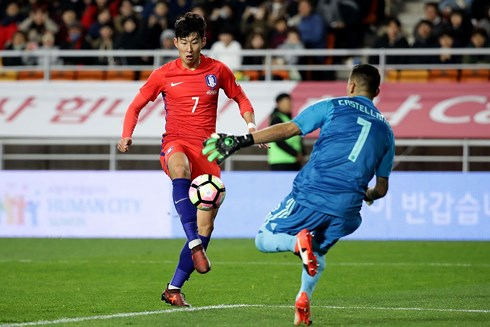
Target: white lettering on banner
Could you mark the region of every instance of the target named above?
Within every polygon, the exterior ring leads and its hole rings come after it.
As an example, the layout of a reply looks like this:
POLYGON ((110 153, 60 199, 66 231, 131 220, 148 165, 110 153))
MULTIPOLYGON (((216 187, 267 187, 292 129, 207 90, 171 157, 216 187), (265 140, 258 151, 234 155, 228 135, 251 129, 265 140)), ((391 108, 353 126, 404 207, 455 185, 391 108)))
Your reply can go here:
POLYGON ((488 124, 490 121, 490 102, 488 102, 486 106, 487 109, 483 111, 481 111, 475 114, 474 119, 475 122, 481 124, 488 124))
POLYGON ((73 213, 82 214, 92 213, 103 214, 131 214, 138 213, 140 209, 140 203, 134 199, 118 198, 111 198, 107 199, 95 198, 79 199, 71 198, 67 199, 61 198, 50 198, 47 202, 47 207, 48 213, 57 214, 73 213))
POLYGON ((419 95, 410 95, 400 106, 396 111, 392 112, 385 112, 384 114, 392 127, 399 125, 408 114, 412 111, 417 110, 421 110, 422 106, 420 102, 421 96, 419 95))
POLYGON ((478 201, 469 193, 465 193, 464 197, 457 202, 455 209, 458 213, 458 220, 459 224, 464 225, 478 225, 478 215, 480 210, 480 206, 478 201))
MULTIPOLYGON (((485 105, 487 102, 487 96, 481 96, 471 95, 469 96, 461 96, 447 99, 440 102, 434 106, 430 112, 431 119, 437 122, 445 124, 459 124, 470 123, 472 119, 469 115, 454 116, 450 116, 445 113, 452 107, 459 104, 475 102, 473 103, 479 103, 485 105)), ((486 124, 490 123, 488 113, 490 109, 487 104, 487 109, 482 112, 486 114, 478 113, 475 117, 478 115, 478 121, 474 117, 474 121, 482 124, 486 124)))
POLYGON ((471 226, 478 225, 480 215, 490 216, 490 197, 488 193, 482 194, 483 202, 483 210, 478 199, 471 192, 466 192, 462 197, 455 200, 453 195, 447 192, 431 192, 427 193, 421 192, 415 192, 409 193, 403 192, 401 195, 401 207, 405 214, 405 220, 410 225, 422 225, 431 221, 435 225, 450 225, 453 221, 453 215, 457 216, 455 221, 458 225, 465 226, 471 226), (430 212, 431 216, 425 216, 426 212, 430 212))
POLYGON ((442 192, 429 192, 429 198, 435 201, 428 201, 432 204, 428 207, 432 214, 432 220, 435 225, 447 225, 451 224, 451 217, 452 219, 451 211, 451 207, 454 202, 454 200, 451 194, 442 192))
POLYGON ((424 214, 426 210, 427 201, 422 193, 416 193, 408 194, 404 192, 401 196, 402 197, 401 202, 401 206, 405 213, 405 218, 408 224, 414 225, 425 224, 424 214))

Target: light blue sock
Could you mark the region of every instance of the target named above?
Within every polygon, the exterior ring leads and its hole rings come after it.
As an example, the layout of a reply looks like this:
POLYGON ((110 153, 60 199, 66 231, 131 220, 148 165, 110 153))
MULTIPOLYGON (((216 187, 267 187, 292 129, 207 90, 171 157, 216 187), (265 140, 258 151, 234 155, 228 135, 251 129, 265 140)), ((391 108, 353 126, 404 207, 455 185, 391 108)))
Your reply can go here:
POLYGON ((317 274, 313 277, 309 275, 303 267, 302 274, 301 287, 297 297, 303 292, 307 293, 309 299, 311 300, 312 294, 319 280, 321 275, 325 268, 326 262, 325 255, 320 255, 315 252, 315 254, 317 257, 318 268, 317 269, 317 274))
POLYGON ((271 232, 265 228, 261 228, 256 236, 255 241, 256 246, 259 251, 264 252, 284 252, 288 251, 293 252, 295 251, 296 240, 296 236, 283 233, 279 233, 275 234, 271 232))

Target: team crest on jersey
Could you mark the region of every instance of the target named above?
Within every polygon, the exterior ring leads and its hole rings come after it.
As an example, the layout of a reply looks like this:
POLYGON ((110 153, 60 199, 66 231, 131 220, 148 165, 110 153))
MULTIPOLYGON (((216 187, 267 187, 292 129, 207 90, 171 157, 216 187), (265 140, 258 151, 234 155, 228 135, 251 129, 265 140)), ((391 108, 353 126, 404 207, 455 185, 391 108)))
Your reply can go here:
POLYGON ((211 75, 206 75, 205 80, 206 78, 206 84, 211 88, 215 88, 217 85, 217 77, 213 74, 209 74, 211 75))

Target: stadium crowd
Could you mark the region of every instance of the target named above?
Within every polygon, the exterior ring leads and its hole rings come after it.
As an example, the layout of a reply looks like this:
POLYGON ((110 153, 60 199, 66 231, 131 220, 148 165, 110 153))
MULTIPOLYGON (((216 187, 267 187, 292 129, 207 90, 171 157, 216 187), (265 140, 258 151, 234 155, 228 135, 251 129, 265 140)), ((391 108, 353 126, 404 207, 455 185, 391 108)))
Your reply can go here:
MULTIPOLYGON (((424 11, 413 31, 413 35, 404 35, 396 10, 387 10, 389 0, 213 0, 50 0, 0 1, 0 49, 29 51, 35 49, 173 49, 174 21, 188 10, 204 15, 208 24, 206 33, 207 39, 206 49, 233 69, 241 65, 263 64, 264 57, 242 57, 237 49, 313 49, 336 48, 352 49, 361 48, 428 48, 465 47, 476 48, 489 47, 490 23, 490 3, 486 0, 444 0, 424 3, 424 11)), ((52 64, 91 65, 128 65, 151 64, 152 58, 144 57, 81 57, 50 58, 52 64)), ((490 63, 490 55, 466 56, 453 56, 445 54, 440 56, 392 56, 387 63, 490 63)), ((11 66, 43 64, 42 58, 33 56, 3 58, 3 66, 11 66)), ((276 61, 292 64, 305 59, 286 55, 276 61)), ((326 58, 314 57, 315 63, 324 63, 326 58)), ((369 58, 369 63, 376 63, 377 58, 369 58)))

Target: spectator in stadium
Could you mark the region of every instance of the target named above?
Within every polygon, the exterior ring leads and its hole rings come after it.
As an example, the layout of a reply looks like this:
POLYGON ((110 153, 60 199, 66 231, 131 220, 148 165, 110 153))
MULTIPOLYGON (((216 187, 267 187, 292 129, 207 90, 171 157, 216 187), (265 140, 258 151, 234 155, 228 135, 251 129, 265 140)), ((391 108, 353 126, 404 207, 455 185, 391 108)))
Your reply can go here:
MULTIPOLYGON (((439 36, 438 41, 438 47, 442 49, 450 49, 454 48, 454 38, 450 31, 442 31, 439 36)), ((448 52, 443 52, 438 56, 436 58, 436 63, 445 64, 456 64, 461 63, 462 59, 460 55, 455 55, 448 52)))
POLYGON ((175 274, 162 295, 162 300, 174 306, 189 306, 181 292, 181 288, 195 269, 200 273, 207 273, 211 267, 205 251, 209 242, 214 225, 217 209, 209 211, 197 210, 190 200, 188 194, 192 179, 202 174, 212 174, 220 177, 220 167, 214 163, 209 163, 201 154, 203 140, 211 133, 215 131, 218 96, 220 88, 224 90, 225 94, 237 102, 242 117, 250 132, 255 131, 254 110, 249 100, 235 80, 233 72, 222 63, 200 54, 206 40, 204 35, 206 23, 202 17, 192 13, 187 13, 176 22, 174 44, 180 54, 177 59, 153 71, 149 78, 141 88, 129 106, 125 116, 122 137, 117 146, 120 152, 127 152, 132 142, 132 135, 138 120, 139 113, 148 103, 163 94, 167 114, 160 159, 162 168, 172 181, 174 205, 181 221, 187 240, 182 250, 175 274))
POLYGON ((118 11, 120 0, 92 0, 85 8, 81 16, 80 22, 82 27, 85 31, 89 29, 91 24, 95 22, 97 18, 98 13, 105 9, 109 9, 110 13, 113 18, 118 15, 118 11))
POLYGON ((448 22, 445 28, 453 35, 454 41, 454 47, 465 47, 468 43, 470 39, 473 28, 473 26, 468 15, 464 11, 460 10, 453 10, 449 16, 448 22))
POLYGON ((270 33, 269 29, 268 18, 268 13, 266 4, 263 4, 259 6, 247 6, 241 18, 240 31, 243 36, 244 34, 246 41, 252 31, 261 30, 268 39, 270 33))
POLYGON ((287 19, 284 17, 280 17, 274 22, 273 27, 270 34, 270 38, 269 45, 270 43, 270 48, 275 49, 281 44, 285 42, 287 38, 288 30, 287 19))
POLYGON ((350 49, 362 47, 364 31, 361 28, 361 22, 363 10, 367 11, 368 8, 364 8, 363 3, 370 3, 370 1, 342 0, 319 0, 317 6, 317 10, 322 17, 325 24, 325 27, 329 33, 333 33, 335 37, 335 48, 348 48, 350 49))
POLYGON ((322 17, 314 9, 310 0, 299 0, 298 5, 298 15, 292 18, 288 21, 288 25, 297 27, 300 33, 303 43, 307 49, 321 49, 325 48, 325 29, 323 28, 324 24, 322 17))
POLYGON ((129 0, 122 0, 119 7, 117 16, 114 17, 114 25, 116 33, 120 34, 124 32, 124 28, 123 26, 125 21, 129 18, 131 18, 137 21, 138 25, 141 25, 142 21, 140 15, 137 14, 134 9, 133 3, 129 0))
MULTIPOLYGON (((266 38, 263 31, 259 29, 257 29, 248 34, 244 49, 249 50, 264 50, 268 48, 268 46, 266 42, 266 38)), ((243 57, 243 65, 263 65, 265 61, 265 55, 257 55, 253 56, 247 55, 243 57)))
MULTIPOLYGON (((288 24, 298 29, 304 46, 308 49, 324 49, 326 46, 326 36, 322 17, 314 10, 311 0, 299 0, 298 5, 298 14, 294 17, 288 20, 288 24)), ((310 72, 304 72, 304 75, 303 79, 322 80, 326 80, 325 72, 319 71, 314 71, 310 72)), ((307 64, 311 64, 320 65, 325 64, 325 56, 316 56, 306 57, 305 60, 307 64)))
POLYGON ((7 42, 12 39, 12 37, 18 29, 18 25, 26 18, 21 14, 19 6, 16 2, 10 2, 5 9, 5 14, 2 18, 0 24, 0 49, 4 49, 7 42))
POLYGON ((388 188, 388 179, 392 169, 395 147, 393 132, 388 122, 373 104, 373 99, 379 94, 380 74, 375 67, 363 64, 354 67, 347 83, 347 97, 322 99, 309 106, 290 122, 277 124, 249 134, 241 136, 214 133, 204 143, 203 153, 211 161, 216 160, 220 163, 237 150, 258 143, 276 142, 294 136, 308 134, 320 128, 320 132, 309 161, 299 172, 294 180, 292 190, 285 198, 278 207, 268 214, 255 239, 256 247, 262 252, 292 252, 301 258, 303 265, 301 284, 295 303, 295 325, 303 324, 310 325, 310 302, 313 292, 326 265, 325 257, 330 248, 340 239, 354 232, 361 224, 360 211, 364 200, 369 204, 387 194, 388 188), (368 187, 369 183, 376 174, 375 186, 368 187))
MULTIPOLYGON (((116 39, 115 48, 123 50, 135 50, 144 48, 143 39, 138 26, 139 21, 134 17, 127 17, 122 23, 123 28, 123 32, 119 34, 118 38, 116 39)), ((130 56, 126 57, 121 57, 120 60, 122 65, 138 65, 142 63, 142 58, 135 56, 130 56)))
POLYGON ((212 35, 213 39, 211 43, 211 48, 215 42, 220 41, 220 35, 222 30, 225 29, 229 31, 232 35, 234 40, 242 44, 242 35, 240 32, 240 16, 236 16, 232 6, 226 3, 221 6, 216 6, 212 11, 209 17, 210 25, 210 34, 212 35))
POLYGON ((59 65, 63 64, 63 60, 57 55, 53 52, 60 48, 55 44, 56 40, 55 35, 51 32, 50 31, 46 31, 42 36, 42 40, 41 41, 42 43, 40 47, 41 50, 47 50, 52 51, 48 57, 42 56, 36 58, 36 62, 39 66, 43 66, 46 64, 45 60, 47 59, 48 60, 50 65, 59 65))
POLYGON ((438 5, 438 8, 442 15, 446 17, 449 17, 452 12, 457 11, 465 11, 469 14, 471 10, 473 0, 441 0, 438 5))
MULTIPOLYGON (((411 48, 416 49, 434 48, 437 47, 437 40, 433 35, 432 30, 433 26, 431 22, 425 19, 421 20, 415 25, 413 33, 414 42, 412 43, 411 48)), ((415 64, 427 64, 434 63, 435 59, 434 55, 414 55, 410 57, 409 62, 415 64)))
POLYGON ((110 12, 108 8, 105 8, 98 13, 97 18, 95 22, 91 24, 87 32, 87 39, 90 41, 97 39, 99 36, 99 31, 101 27, 102 26, 108 24, 113 24, 113 21, 110 12))
MULTIPOLYGON (((149 49, 156 49, 160 48, 161 44, 161 38, 162 32, 169 28, 168 21, 168 4, 164 1, 158 1, 155 5, 144 25, 145 46, 149 49)), ((171 45, 173 49, 173 40, 171 45)))
MULTIPOLYGON (((61 49, 66 50, 87 50, 92 49, 84 34, 82 26, 78 23, 74 23, 68 27, 68 34, 67 38, 63 44, 61 45, 61 49)), ((74 57, 68 56, 62 58, 65 65, 88 65, 93 63, 93 57, 81 56, 74 57)))
POLYGON ((29 17, 24 20, 18 27, 18 29, 26 33, 29 42, 34 42, 40 45, 42 36, 47 30, 55 34, 58 32, 59 28, 57 24, 50 18, 48 13, 43 7, 39 7, 34 9, 30 12, 29 17))
POLYGON ((435 38, 437 38, 444 26, 444 22, 440 14, 438 7, 438 3, 436 2, 426 2, 424 5, 424 11, 423 20, 426 20, 431 22, 433 27, 432 29, 432 33, 435 38))
MULTIPOLYGON (((108 23, 101 26, 99 30, 99 37, 92 41, 91 44, 92 48, 96 50, 104 50, 111 51, 115 49, 114 35, 115 33, 113 25, 108 23)), ((106 55, 102 55, 96 58, 95 65, 102 65, 113 66, 117 64, 116 58, 111 53, 106 55)))
POLYGON ((205 9, 205 8, 204 4, 200 5, 194 5, 192 8, 191 12, 196 14, 204 18, 207 23, 206 27, 205 34, 207 41, 203 49, 210 49, 212 44, 216 41, 217 35, 214 35, 213 32, 215 30, 213 26, 213 23, 209 18, 205 9))
MULTIPOLYGON (((301 169, 305 153, 302 138, 299 134, 288 139, 269 143, 268 156, 268 162, 269 166, 272 171, 297 171, 301 169)), ((269 124, 270 126, 291 121, 292 119, 292 105, 291 96, 287 93, 281 93, 275 98, 276 105, 269 118, 269 124)))
MULTIPOLYGON (((164 50, 175 50, 174 41, 173 41, 175 37, 175 31, 171 29, 167 29, 162 32, 160 39, 161 49, 164 50)), ((161 60, 162 60, 161 63, 164 64, 171 61, 175 59, 173 56, 163 56, 161 60)))
POLYGON ((295 27, 288 28, 286 41, 278 46, 278 49, 284 50, 284 55, 281 57, 284 63, 290 65, 296 65, 300 63, 300 56, 295 55, 290 53, 288 50, 303 50, 304 48, 299 31, 295 27))
POLYGON ((68 37, 68 32, 69 26, 71 26, 75 24, 80 24, 80 23, 77 18, 77 13, 72 9, 68 9, 64 11, 63 11, 61 15, 61 20, 59 26, 59 31, 56 38, 56 44, 61 45, 59 44, 63 44, 68 37))
POLYGON ((174 0, 169 2, 169 18, 171 19, 169 22, 170 26, 174 26, 176 20, 186 13, 190 11, 192 7, 192 0, 174 0))
MULTIPOLYGON (((19 30, 13 33, 11 41, 7 41, 5 48, 5 50, 9 50, 24 51, 27 46, 27 38, 25 33, 19 30)), ((25 56, 17 56, 15 57, 3 57, 2 62, 4 66, 21 66, 25 64, 25 56)))
MULTIPOLYGON (((469 43, 467 47, 477 49, 484 49, 482 48, 489 49, 490 47, 490 41, 488 40, 488 36, 485 30, 481 28, 476 28, 473 32, 469 43)), ((490 63, 490 54, 484 54, 476 55, 463 55, 463 63, 470 64, 481 64, 490 63)))
MULTIPOLYGON (((388 49, 409 48, 408 42, 402 32, 401 26, 401 22, 395 17, 390 17, 387 21, 385 25, 385 32, 375 40, 375 42, 372 47, 378 49, 388 49)), ((405 64, 409 60, 404 56, 386 56, 386 64, 405 64)), ((369 58, 369 63, 374 64, 378 64, 379 56, 373 56, 369 58)))
POLYGON ((271 0, 273 1, 268 1, 265 3, 266 9, 268 13, 268 25, 272 27, 279 19, 284 18, 288 16, 288 8, 290 4, 291 1, 283 0, 271 0))
POLYGON ((226 65, 232 70, 239 70, 242 63, 242 57, 240 53, 242 49, 242 47, 240 43, 234 39, 233 30, 226 26, 221 29, 218 36, 218 40, 211 47, 210 51, 209 56, 222 62, 226 65))
POLYGON ((483 17, 476 22, 476 26, 477 28, 481 28, 485 30, 488 36, 490 36, 490 5, 489 3, 486 7, 485 11, 484 9, 483 17))

